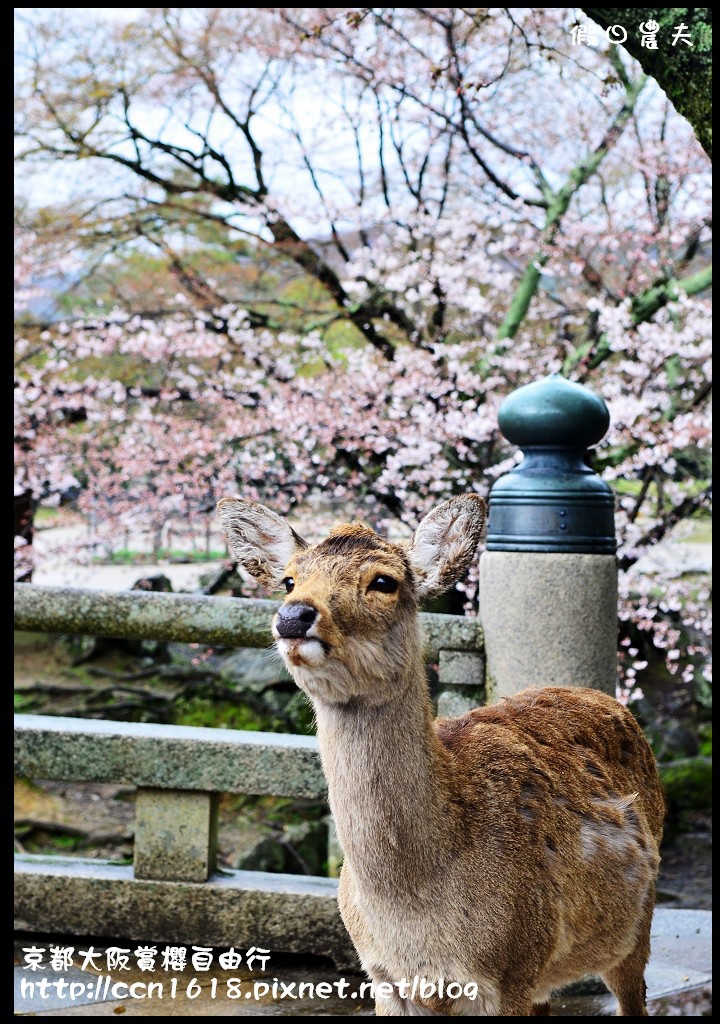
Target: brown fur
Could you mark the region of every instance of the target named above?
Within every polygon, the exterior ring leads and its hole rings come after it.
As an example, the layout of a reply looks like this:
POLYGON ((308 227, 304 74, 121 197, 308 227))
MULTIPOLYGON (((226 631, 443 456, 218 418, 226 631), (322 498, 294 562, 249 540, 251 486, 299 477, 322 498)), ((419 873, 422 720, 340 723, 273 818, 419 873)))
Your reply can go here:
POLYGON ((226 498, 222 515, 233 548, 233 529, 242 536, 246 567, 272 564, 268 552, 292 546, 295 552, 274 578, 293 577, 295 587, 285 600, 314 607, 318 616, 303 640, 275 638, 290 671, 314 703, 321 756, 344 858, 339 891, 339 907, 365 970, 376 983, 424 978, 476 984, 476 999, 407 998, 397 994, 376 1000, 377 1015, 537 1015, 546 1013, 551 990, 588 973, 601 975, 619 1000, 619 1015, 646 1015, 644 979, 665 805, 653 754, 631 714, 611 697, 584 687, 529 688, 495 706, 480 708, 458 718, 434 720, 425 674, 417 613, 419 596, 445 588, 464 572, 477 544, 484 519, 482 500, 475 495, 445 503, 422 523, 408 548, 394 545, 359 524, 345 524, 312 549, 287 534, 270 537, 280 517, 267 518, 262 507, 226 498), (378 574, 397 580, 395 593, 383 593, 371 587, 378 574))

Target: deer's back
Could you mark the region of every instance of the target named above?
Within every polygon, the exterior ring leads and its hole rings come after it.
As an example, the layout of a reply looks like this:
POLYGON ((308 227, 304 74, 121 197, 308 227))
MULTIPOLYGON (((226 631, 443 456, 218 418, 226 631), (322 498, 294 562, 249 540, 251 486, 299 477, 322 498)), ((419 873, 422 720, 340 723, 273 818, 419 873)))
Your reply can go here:
POLYGON ((593 689, 567 688, 526 689, 500 703, 475 710, 457 718, 437 720, 437 734, 446 752, 450 798, 463 825, 457 829, 454 856, 466 876, 475 875, 479 901, 504 904, 504 912, 482 924, 498 943, 502 928, 515 937, 528 927, 535 936, 529 946, 538 951, 544 944, 547 967, 540 973, 551 986, 587 971, 599 973, 620 953, 632 950, 639 922, 653 901, 653 885, 657 872, 665 804, 653 752, 630 712, 609 696, 593 689))
POLYGON ((445 749, 449 768, 448 785, 467 825, 464 841, 472 845, 476 822, 484 847, 494 834, 499 852, 508 846, 525 850, 524 856, 551 870, 584 872, 612 863, 619 872, 625 862, 630 875, 639 854, 656 867, 665 809, 663 793, 652 750, 630 711, 601 691, 578 687, 527 688, 512 697, 453 719, 438 719, 437 734, 445 749))

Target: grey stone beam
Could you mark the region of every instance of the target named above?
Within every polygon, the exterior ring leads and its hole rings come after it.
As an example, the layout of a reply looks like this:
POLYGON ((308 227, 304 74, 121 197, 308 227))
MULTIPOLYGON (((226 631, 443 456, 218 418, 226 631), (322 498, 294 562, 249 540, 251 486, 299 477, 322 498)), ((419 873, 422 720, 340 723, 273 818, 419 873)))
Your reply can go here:
MULTIPOLYGON (((280 602, 260 599, 229 598, 133 591, 118 592, 16 583, 14 590, 15 615, 14 628, 18 630, 65 634, 183 642, 232 647, 268 648, 271 644, 270 622, 280 602)), ((437 661, 439 649, 482 650, 482 633, 477 618, 423 612, 420 617, 426 638, 425 653, 427 661, 437 661)))
POLYGON ((339 969, 359 969, 358 961, 337 909, 337 880, 318 877, 241 871, 217 873, 204 883, 134 879, 131 867, 82 858, 18 855, 15 860, 15 925, 18 930, 46 934, 108 937, 114 940, 157 942, 246 950, 253 946, 280 952, 321 955, 331 958, 339 969))
POLYGON ((183 642, 193 642, 220 646, 265 648, 271 645, 270 622, 279 602, 265 600, 200 596, 180 594, 157 594, 138 591, 107 591, 26 584, 15 586, 15 629, 53 633, 183 642))
POLYGON ((327 790, 314 737, 212 728, 118 722, 35 715, 15 715, 15 773, 28 778, 68 781, 111 782, 152 788, 304 797, 314 799, 325 798, 327 790))
POLYGON ((425 638, 425 656, 427 661, 435 662, 439 660, 441 650, 455 650, 482 651, 484 647, 482 630, 478 618, 434 613, 421 613, 419 617, 425 638))

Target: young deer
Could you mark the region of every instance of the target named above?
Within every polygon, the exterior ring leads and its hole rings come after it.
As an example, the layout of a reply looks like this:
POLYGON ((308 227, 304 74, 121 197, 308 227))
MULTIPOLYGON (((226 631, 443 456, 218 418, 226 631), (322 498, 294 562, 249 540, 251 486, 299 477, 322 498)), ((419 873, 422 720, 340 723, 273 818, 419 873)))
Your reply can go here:
POLYGON ((611 697, 586 687, 529 688, 499 703, 454 718, 433 720, 417 610, 423 600, 448 588, 466 572, 484 527, 485 503, 473 494, 445 502, 423 520, 408 546, 390 543, 359 523, 341 525, 311 548, 274 511, 240 498, 221 499, 217 510, 234 557, 264 585, 284 585, 288 595, 272 621, 273 637, 288 669, 314 705, 319 747, 344 860, 339 886, 339 908, 363 967, 382 993, 376 1002, 376 1015, 546 1015, 552 990, 587 973, 600 975, 619 1001, 618 1015, 646 1015, 644 973, 648 957, 664 802, 653 754, 630 713, 611 697), (431 996, 414 978, 455 984, 451 998, 431 996))

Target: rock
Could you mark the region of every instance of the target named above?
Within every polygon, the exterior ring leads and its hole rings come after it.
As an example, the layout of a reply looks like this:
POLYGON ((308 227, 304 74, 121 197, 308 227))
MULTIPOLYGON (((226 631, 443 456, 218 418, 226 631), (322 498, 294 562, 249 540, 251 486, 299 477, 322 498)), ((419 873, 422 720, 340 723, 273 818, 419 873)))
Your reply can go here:
POLYGON ((171 581, 165 574, 160 573, 149 576, 141 577, 132 585, 131 590, 139 590, 151 592, 173 592, 173 586, 171 581))
POLYGON ((266 651, 255 649, 243 648, 224 658, 220 667, 220 675, 224 682, 243 687, 259 685, 263 690, 267 685, 277 682, 292 682, 291 678, 279 658, 270 650, 266 651))
POLYGON ((670 719, 666 721, 658 721, 647 726, 646 733, 652 745, 658 762, 669 762, 684 758, 692 758, 698 754, 699 748, 697 731, 677 719, 670 719))
POLYGON ((288 870, 295 872, 300 871, 314 875, 325 875, 328 855, 328 828, 325 820, 315 822, 304 822, 287 826, 284 832, 284 844, 290 856, 286 859, 288 863, 288 870), (290 867, 294 860, 296 866, 290 867))
POLYGON ((233 867, 242 870, 252 870, 285 873, 286 850, 283 845, 278 839, 267 837, 259 840, 250 848, 236 858, 233 867))
POLYGON ((276 837, 268 836, 257 841, 251 847, 236 858, 233 867, 240 869, 297 874, 324 875, 327 862, 327 841, 328 835, 327 824, 323 821, 316 822, 304 822, 288 826, 276 837))

